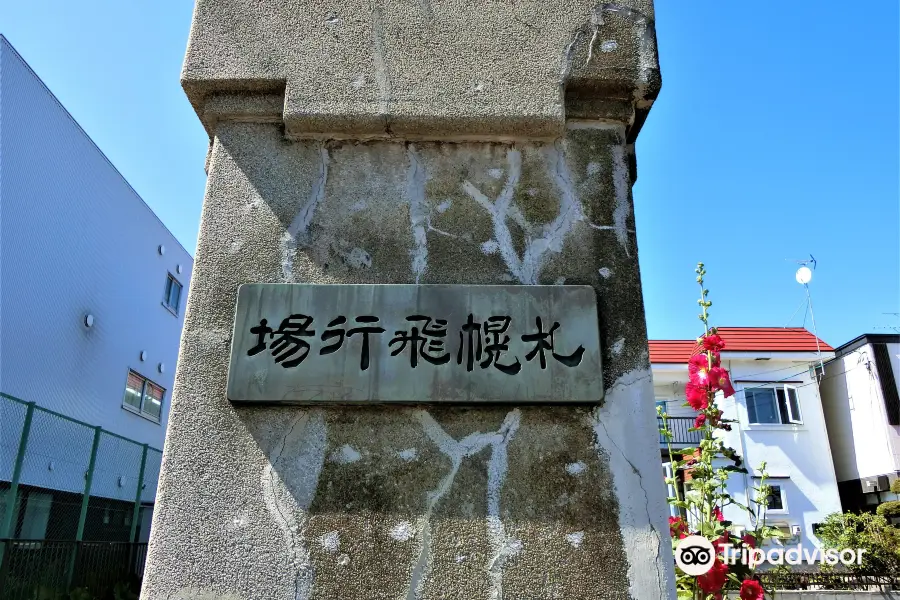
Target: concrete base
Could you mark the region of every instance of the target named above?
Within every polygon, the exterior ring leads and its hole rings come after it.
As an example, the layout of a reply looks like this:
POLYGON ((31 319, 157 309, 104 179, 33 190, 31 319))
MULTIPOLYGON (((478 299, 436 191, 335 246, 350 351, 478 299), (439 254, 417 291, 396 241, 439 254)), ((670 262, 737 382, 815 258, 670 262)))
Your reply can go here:
POLYGON ((624 126, 594 123, 571 126, 557 143, 443 143, 286 141, 277 124, 220 122, 211 152, 207 193, 166 444, 142 598, 350 599, 597 598, 643 599, 675 597, 634 233, 624 126), (225 385, 237 287, 248 282, 526 284, 588 284, 598 292, 606 396, 602 406, 238 408, 226 401, 225 385))

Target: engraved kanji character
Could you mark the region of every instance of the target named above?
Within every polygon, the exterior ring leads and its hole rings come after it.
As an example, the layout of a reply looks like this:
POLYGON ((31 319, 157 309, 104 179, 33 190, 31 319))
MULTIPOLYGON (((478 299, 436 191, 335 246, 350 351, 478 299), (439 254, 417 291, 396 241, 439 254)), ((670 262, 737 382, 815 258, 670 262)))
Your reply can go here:
POLYGON ((276 362, 286 369, 297 366, 305 359, 309 352, 310 345, 300 337, 310 337, 315 335, 314 331, 308 329, 314 319, 310 316, 299 314, 293 314, 281 322, 278 330, 273 333, 279 336, 271 343, 270 348, 276 362))
MULTIPOLYGON (((379 334, 385 332, 385 328, 369 325, 367 326, 356 327, 347 331, 347 338, 359 334, 363 335, 360 363, 360 368, 364 371, 369 368, 369 334, 379 334)), ((380 318, 373 316, 360 316, 355 319, 355 323, 366 324, 377 323, 380 318)))
POLYGON ((467 371, 472 371, 476 361, 480 362, 482 359, 482 324, 478 322, 474 321, 473 315, 469 313, 466 323, 463 324, 459 333, 460 342, 457 355, 457 364, 462 364, 463 356, 466 356, 467 371), (464 333, 468 343, 464 345, 464 333), (465 348, 468 352, 463 352, 465 348))
POLYGON ((585 349, 581 345, 571 354, 567 356, 560 355, 555 352, 553 334, 561 326, 555 321, 548 332, 543 331, 542 319, 539 315, 536 319, 537 333, 525 334, 521 336, 522 342, 536 342, 535 347, 526 356, 526 361, 531 361, 535 356, 539 354, 539 360, 541 369, 546 369, 546 362, 545 351, 549 350, 554 358, 559 362, 568 367, 574 367, 580 364, 585 349))
POLYGON ((492 365, 499 370, 510 375, 516 375, 521 369, 521 363, 517 357, 514 364, 503 364, 499 362, 502 354, 509 351, 509 336, 505 334, 511 322, 511 316, 491 316, 483 326, 485 341, 484 351, 485 360, 480 363, 482 370, 492 365))
POLYGON ((444 351, 444 339, 447 333, 447 321, 443 319, 435 319, 421 315, 413 315, 405 319, 411 322, 424 322, 421 330, 414 325, 409 331, 397 331, 394 338, 389 342, 389 347, 399 343, 399 348, 391 352, 391 356, 395 356, 405 350, 407 346, 411 344, 410 355, 410 364, 413 369, 417 366, 419 357, 432 364, 439 365, 449 362, 451 356, 444 351), (433 355, 440 352, 444 354, 433 355))

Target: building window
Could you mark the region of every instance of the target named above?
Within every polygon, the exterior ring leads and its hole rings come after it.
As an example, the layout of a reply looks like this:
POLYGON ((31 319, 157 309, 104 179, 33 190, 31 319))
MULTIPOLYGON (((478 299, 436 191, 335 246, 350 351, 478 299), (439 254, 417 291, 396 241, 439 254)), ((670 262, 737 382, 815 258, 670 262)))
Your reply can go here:
POLYGON ((667 414, 667 407, 668 401, 665 399, 657 398, 655 401, 655 409, 657 413, 667 414))
POLYGON ((170 311, 177 315, 179 310, 180 299, 182 290, 182 285, 170 274, 168 274, 167 278, 164 298, 163 303, 170 311))
MULTIPOLYGON (((787 513, 787 501, 785 491, 785 482, 788 480, 784 478, 779 478, 775 479, 770 479, 766 481, 766 485, 770 488, 770 493, 766 507, 767 511, 772 512, 783 513, 787 513)), ((755 478, 754 482, 756 487, 759 487, 761 480, 755 478)))
POLYGON ((783 488, 779 485, 770 485, 771 491, 768 501, 767 509, 770 511, 785 511, 785 502, 783 488))
POLYGON ((744 390, 749 422, 753 424, 802 424, 797 392, 796 388, 788 386, 766 386, 764 387, 755 387, 744 390))
POLYGON ((129 371, 126 386, 123 403, 123 407, 159 423, 161 416, 161 409, 165 390, 156 384, 133 371, 129 371))

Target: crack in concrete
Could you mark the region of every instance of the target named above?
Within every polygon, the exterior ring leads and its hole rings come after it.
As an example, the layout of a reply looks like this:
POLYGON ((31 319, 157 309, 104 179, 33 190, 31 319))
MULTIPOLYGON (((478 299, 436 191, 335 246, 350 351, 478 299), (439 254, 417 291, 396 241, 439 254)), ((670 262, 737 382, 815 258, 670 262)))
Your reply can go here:
POLYGON ((318 177, 314 183, 309 197, 295 215, 281 239, 282 263, 282 277, 285 282, 293 282, 293 267, 294 255, 298 246, 301 242, 305 244, 308 231, 318 206, 325 197, 325 189, 327 181, 330 157, 324 142, 319 142, 319 153, 320 161, 318 177))
POLYGON ((308 520, 308 510, 313 498, 325 457, 326 439, 326 428, 322 414, 317 411, 312 414, 302 412, 291 422, 273 450, 261 476, 262 495, 265 505, 285 539, 289 552, 289 562, 294 573, 294 600, 308 600, 313 586, 315 574, 311 562, 309 549, 305 546, 305 533, 308 520), (288 485, 278 468, 289 474, 291 469, 300 474, 301 481, 288 485), (296 451, 287 452, 286 447, 299 445, 296 451))
MULTIPOLYGON (((611 446, 619 453, 634 475, 644 497, 644 509, 653 542, 655 546, 653 555, 655 559, 653 562, 656 570, 655 583, 661 598, 667 597, 665 582, 666 578, 660 558, 663 537, 654 522, 650 507, 650 496, 644 484, 644 479, 640 470, 632 461, 625 451, 607 429, 601 414, 602 407, 598 407, 592 411, 590 423, 595 432, 598 449, 611 446), (602 439, 600 433, 601 429, 603 434, 602 439)), ((613 401, 611 396, 616 387, 629 388, 647 380, 652 380, 652 374, 636 377, 632 377, 628 374, 619 379, 617 383, 607 392, 607 402, 613 401)), ((619 499, 620 503, 625 492, 623 484, 622 492, 619 499)), ((620 527, 624 527, 626 523, 620 523, 620 527)))

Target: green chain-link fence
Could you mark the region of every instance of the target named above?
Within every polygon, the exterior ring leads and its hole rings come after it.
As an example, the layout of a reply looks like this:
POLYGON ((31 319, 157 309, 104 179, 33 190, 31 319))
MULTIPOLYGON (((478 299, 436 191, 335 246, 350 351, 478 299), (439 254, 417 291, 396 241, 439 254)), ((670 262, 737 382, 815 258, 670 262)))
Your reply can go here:
POLYGON ((150 518, 161 461, 161 451, 151 447, 0 392, 0 600, 59 598, 79 587, 98 598, 109 595, 115 587, 121 596, 129 587, 134 592, 142 574, 150 518))

